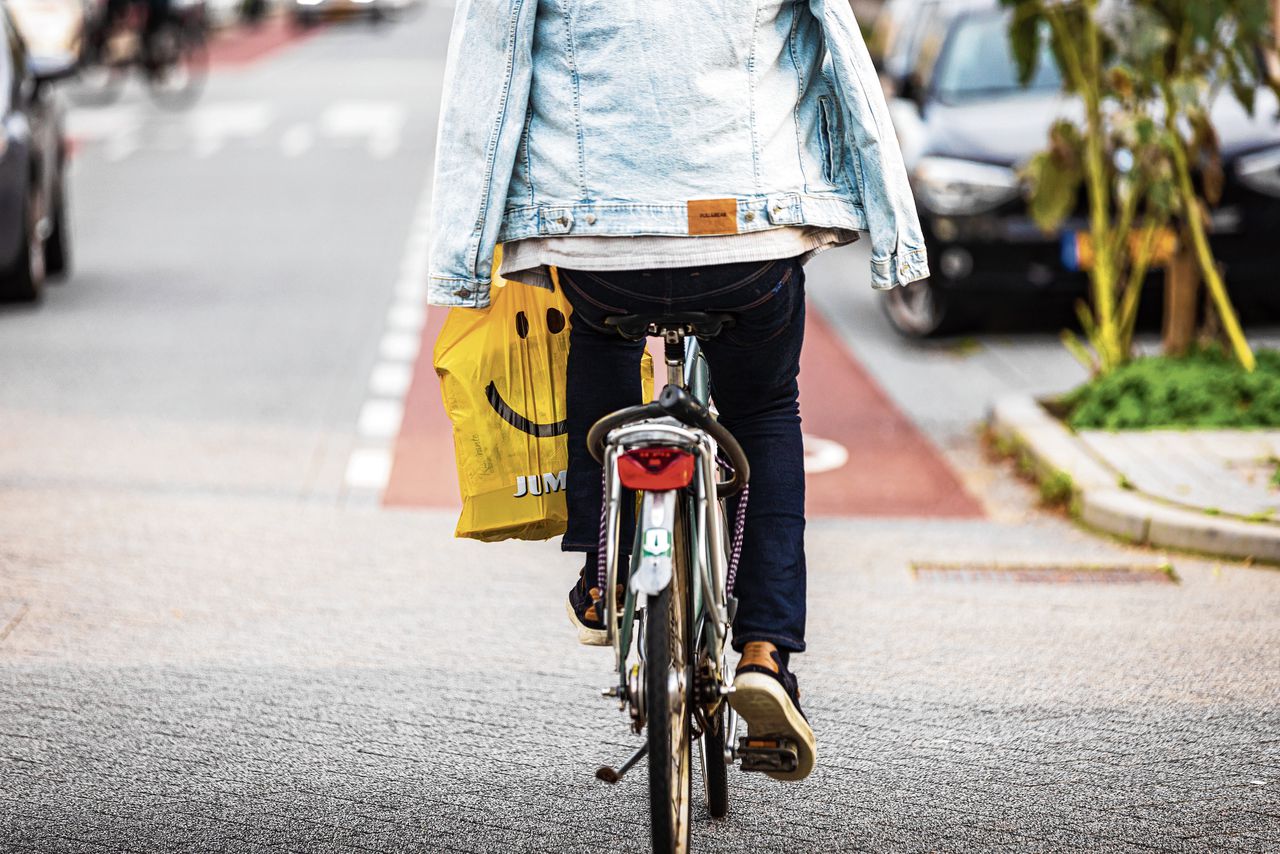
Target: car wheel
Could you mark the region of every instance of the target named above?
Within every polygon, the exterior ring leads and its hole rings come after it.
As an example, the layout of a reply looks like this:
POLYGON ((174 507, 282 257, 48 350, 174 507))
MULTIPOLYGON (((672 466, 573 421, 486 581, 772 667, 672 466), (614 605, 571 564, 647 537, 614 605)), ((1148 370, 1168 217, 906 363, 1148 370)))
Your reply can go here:
POLYGON ((51 215, 51 230, 48 238, 43 245, 45 273, 48 277, 57 276, 65 276, 70 270, 71 249, 65 190, 65 171, 60 168, 54 189, 53 208, 51 215))
POLYGON ((0 274, 0 294, 10 300, 30 302, 39 300, 42 295, 46 269, 44 256, 43 239, 40 233, 40 211, 37 182, 33 179, 29 192, 24 219, 22 244, 12 266, 0 274))
POLYGON ((897 332, 909 338, 927 338, 961 331, 970 324, 970 318, 957 310, 950 295, 927 279, 891 289, 883 294, 882 305, 889 320, 897 332))

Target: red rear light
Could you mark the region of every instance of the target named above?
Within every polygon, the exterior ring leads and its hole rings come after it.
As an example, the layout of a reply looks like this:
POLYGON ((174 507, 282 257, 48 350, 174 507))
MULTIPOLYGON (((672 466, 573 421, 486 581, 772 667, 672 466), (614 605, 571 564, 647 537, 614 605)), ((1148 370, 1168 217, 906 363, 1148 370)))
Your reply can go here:
POLYGON ((635 490, 660 491, 683 488, 691 483, 695 467, 695 459, 692 453, 678 448, 668 447, 634 449, 623 453, 618 459, 618 476, 625 487, 635 490))

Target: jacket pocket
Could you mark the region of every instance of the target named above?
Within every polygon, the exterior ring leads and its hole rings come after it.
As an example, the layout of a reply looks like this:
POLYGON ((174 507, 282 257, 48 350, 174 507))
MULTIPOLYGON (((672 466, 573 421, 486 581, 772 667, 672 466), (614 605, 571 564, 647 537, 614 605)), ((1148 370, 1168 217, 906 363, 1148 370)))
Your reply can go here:
POLYGON ((819 138, 823 161, 823 176, 828 183, 835 184, 841 171, 843 148, 836 108, 830 96, 821 95, 818 99, 820 121, 819 138))

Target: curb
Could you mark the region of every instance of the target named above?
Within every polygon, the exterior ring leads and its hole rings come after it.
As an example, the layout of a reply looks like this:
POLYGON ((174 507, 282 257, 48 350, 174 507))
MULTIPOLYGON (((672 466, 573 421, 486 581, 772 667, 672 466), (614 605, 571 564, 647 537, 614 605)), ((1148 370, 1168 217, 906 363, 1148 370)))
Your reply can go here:
POLYGON ((1024 455, 1039 479, 1059 478, 1064 474, 1070 479, 1073 515, 1083 524, 1137 544, 1173 548, 1224 557, 1250 559, 1280 564, 1280 527, 1180 508, 1124 487, 1121 473, 1099 461, 1064 423, 1053 417, 1030 396, 1012 395, 995 401, 987 423, 998 438, 1017 447, 1024 455))

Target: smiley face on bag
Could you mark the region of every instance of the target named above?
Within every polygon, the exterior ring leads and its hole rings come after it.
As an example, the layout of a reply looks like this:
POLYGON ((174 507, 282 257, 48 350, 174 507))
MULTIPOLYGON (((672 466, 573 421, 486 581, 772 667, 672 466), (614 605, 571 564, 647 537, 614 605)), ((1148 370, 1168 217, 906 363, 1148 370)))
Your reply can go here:
POLYGON ((550 438, 566 434, 567 424, 563 410, 563 388, 558 399, 555 386, 564 380, 555 381, 543 371, 531 367, 562 363, 568 346, 567 319, 550 292, 545 289, 508 283, 507 288, 519 288, 521 307, 514 315, 507 375, 491 379, 485 389, 485 396, 492 410, 509 426, 536 438, 550 438))

